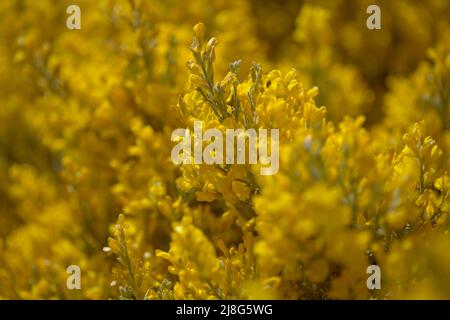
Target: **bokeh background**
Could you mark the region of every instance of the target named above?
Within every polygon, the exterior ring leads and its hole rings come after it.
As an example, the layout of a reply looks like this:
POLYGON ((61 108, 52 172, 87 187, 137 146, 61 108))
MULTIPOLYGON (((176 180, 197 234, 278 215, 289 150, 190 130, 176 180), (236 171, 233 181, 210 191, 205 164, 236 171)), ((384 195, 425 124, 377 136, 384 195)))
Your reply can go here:
POLYGON ((450 299, 449 179, 450 115, 450 2, 446 0, 405 1, 188 0, 104 0, 98 1, 2 0, 0 10, 0 299, 351 299, 450 299), (281 129, 280 173, 269 177, 258 176, 256 166, 175 166, 170 159, 172 129, 190 127, 196 118, 211 127, 230 128, 268 127, 281 129), (382 30, 366 29, 366 8, 372 3, 381 7, 382 30), (379 291, 366 289, 367 267, 372 264, 380 265, 383 285, 379 291), (81 30, 66 29, 66 8, 73 3, 81 7, 81 30), (66 286, 68 265, 80 265, 82 290, 69 290, 66 286), (214 104, 225 106, 219 115, 211 110, 214 104), (239 69, 229 63, 240 60, 239 69))

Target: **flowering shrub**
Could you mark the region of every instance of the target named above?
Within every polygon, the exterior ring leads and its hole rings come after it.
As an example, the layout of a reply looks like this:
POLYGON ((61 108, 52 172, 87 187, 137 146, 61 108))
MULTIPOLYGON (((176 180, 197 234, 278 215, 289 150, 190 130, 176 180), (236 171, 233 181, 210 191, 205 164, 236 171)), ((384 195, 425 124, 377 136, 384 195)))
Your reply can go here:
POLYGON ((82 30, 68 30, 65 25, 66 1, 1 1, 0 6, 0 237, 0 299, 345 299, 450 298, 449 212, 450 208, 450 125, 450 30, 447 1, 412 2, 404 1, 381 1, 383 28, 374 32, 365 27, 367 1, 287 1, 284 7, 273 1, 242 1, 200 0, 188 4, 181 1, 75 1, 81 8, 82 30), (192 129, 199 120, 206 129, 279 129, 279 171, 273 175, 260 175, 262 164, 173 164, 171 133, 176 128, 192 129), (380 265, 383 283, 380 290, 369 290, 366 284, 368 265, 380 265), (67 266, 78 265, 82 271, 80 291, 66 288, 67 266))

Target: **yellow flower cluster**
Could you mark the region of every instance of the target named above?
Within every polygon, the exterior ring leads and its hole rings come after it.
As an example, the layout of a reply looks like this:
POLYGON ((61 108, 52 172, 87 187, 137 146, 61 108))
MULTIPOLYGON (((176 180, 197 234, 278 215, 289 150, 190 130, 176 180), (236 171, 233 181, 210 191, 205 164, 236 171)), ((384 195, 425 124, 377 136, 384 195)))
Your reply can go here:
POLYGON ((206 0, 184 1, 130 0, 72 1, 81 7, 81 30, 68 30, 65 24, 67 1, 0 1, 0 267, 0 299, 345 299, 450 298, 450 159, 450 29, 448 1, 381 1, 382 30, 366 29, 366 8, 372 1, 298 1, 252 0, 238 1, 206 0), (261 164, 175 164, 171 161, 172 131, 178 128, 192 129, 199 120, 205 129, 279 129, 279 172, 270 176, 260 175, 261 164), (81 290, 66 287, 66 267, 77 264, 81 270, 81 290), (370 264, 381 268, 381 289, 369 290, 366 281, 370 264))

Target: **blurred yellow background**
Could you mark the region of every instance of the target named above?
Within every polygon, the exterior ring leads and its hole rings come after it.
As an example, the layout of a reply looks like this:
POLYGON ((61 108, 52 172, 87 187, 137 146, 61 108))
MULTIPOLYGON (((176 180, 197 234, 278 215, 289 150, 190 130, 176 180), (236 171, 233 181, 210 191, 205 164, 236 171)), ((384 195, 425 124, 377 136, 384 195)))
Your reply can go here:
POLYGON ((0 6, 0 299, 325 299, 450 299, 449 177, 450 117, 450 2, 446 0, 406 1, 187 0, 102 0, 98 1, 2 0, 0 6), (196 119, 217 128, 281 128, 280 173, 263 178, 255 165, 175 166, 170 160, 172 129, 191 127, 196 119), (382 289, 368 291, 366 267, 373 264, 381 266, 382 289), (371 3, 381 7, 381 30, 368 30, 366 9, 371 3), (68 30, 66 8, 73 3, 81 8, 81 30, 68 30), (68 265, 81 266, 81 290, 69 290, 66 285, 68 265), (212 110, 210 100, 225 107, 220 118, 212 110), (239 69, 229 64, 240 59, 239 69))

